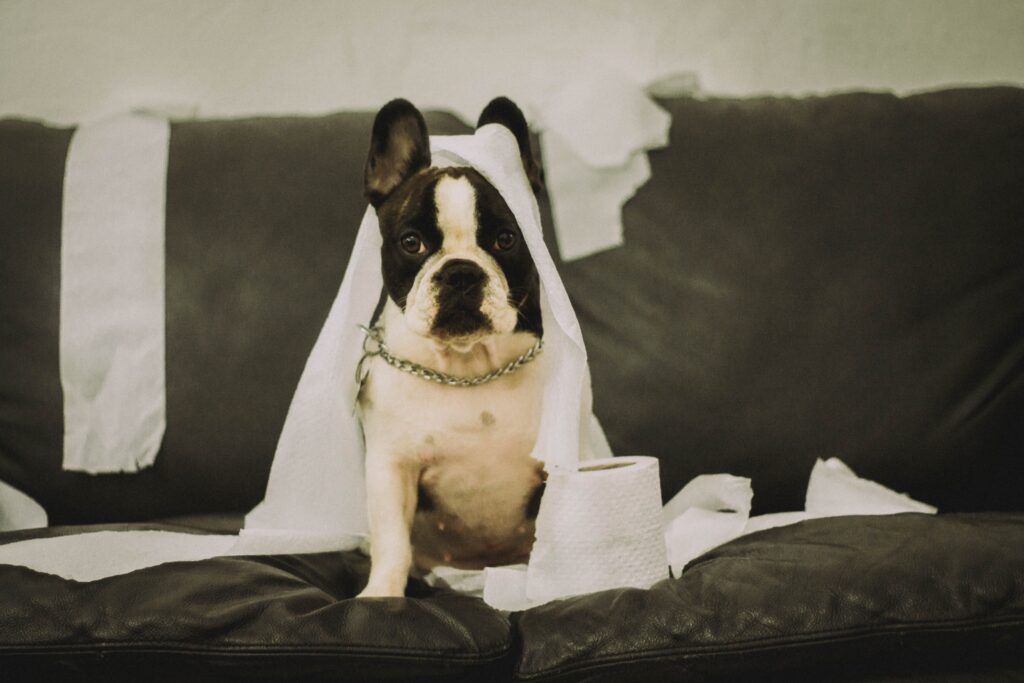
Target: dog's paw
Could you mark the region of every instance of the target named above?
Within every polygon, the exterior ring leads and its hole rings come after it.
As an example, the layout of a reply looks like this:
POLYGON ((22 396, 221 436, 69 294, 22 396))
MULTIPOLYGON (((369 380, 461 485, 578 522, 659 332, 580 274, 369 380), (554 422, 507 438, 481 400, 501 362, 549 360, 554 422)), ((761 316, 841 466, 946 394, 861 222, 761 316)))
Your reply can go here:
POLYGON ((399 581, 371 581, 355 598, 383 597, 404 597, 406 580, 399 581))

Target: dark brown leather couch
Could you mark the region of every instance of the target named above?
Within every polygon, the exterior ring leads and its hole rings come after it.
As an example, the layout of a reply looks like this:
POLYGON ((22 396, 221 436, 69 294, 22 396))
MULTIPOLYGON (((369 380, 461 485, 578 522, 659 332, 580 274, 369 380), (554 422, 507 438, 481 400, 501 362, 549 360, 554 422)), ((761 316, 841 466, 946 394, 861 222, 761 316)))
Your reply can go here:
MULTIPOLYGON (((752 534, 715 549, 650 590, 608 590, 509 614, 473 598, 411 581, 407 599, 352 601, 366 579, 367 560, 357 553, 227 558, 164 565, 90 583, 76 583, 20 567, 0 566, 0 680, 135 680, 930 681, 1024 680, 1024 90, 980 87, 896 97, 863 92, 804 99, 675 99, 661 103, 674 115, 670 147, 651 153, 653 177, 624 208, 626 246, 560 266, 588 342, 596 408, 616 452, 657 455, 667 496, 699 473, 724 472, 753 477, 755 513, 799 509, 814 458, 838 456, 862 475, 940 507, 940 514, 820 519, 752 534)), ((93 476, 61 471, 62 405, 58 363, 61 184, 70 131, 24 121, 0 121, 0 477, 41 501, 54 527, 0 534, 0 543, 99 528, 156 528, 227 533, 262 496, 277 436, 305 359, 337 289, 363 210, 360 178, 373 113, 345 113, 320 117, 178 122, 171 129, 166 226, 167 433, 155 466, 138 474, 93 476)), ((427 124, 437 134, 469 130, 452 115, 432 114, 427 124)))

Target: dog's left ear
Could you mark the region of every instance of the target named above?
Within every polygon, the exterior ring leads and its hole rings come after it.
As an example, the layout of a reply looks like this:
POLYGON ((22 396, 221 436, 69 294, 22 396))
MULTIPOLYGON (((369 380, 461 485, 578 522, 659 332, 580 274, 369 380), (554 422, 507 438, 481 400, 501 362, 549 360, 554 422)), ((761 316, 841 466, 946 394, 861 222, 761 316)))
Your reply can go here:
POLYGON ((375 208, 379 208, 391 193, 406 180, 422 169, 430 166, 431 158, 428 133, 423 117, 416 107, 405 99, 395 99, 384 106, 378 113, 373 124, 371 144, 364 172, 364 195, 375 208))
POLYGON ((497 97, 486 106, 478 119, 477 128, 490 123, 496 123, 504 126, 513 133, 517 141, 522 161, 526 175, 535 193, 539 193, 542 187, 542 173, 540 168, 533 157, 530 141, 529 130, 524 115, 513 101, 505 97, 497 97))

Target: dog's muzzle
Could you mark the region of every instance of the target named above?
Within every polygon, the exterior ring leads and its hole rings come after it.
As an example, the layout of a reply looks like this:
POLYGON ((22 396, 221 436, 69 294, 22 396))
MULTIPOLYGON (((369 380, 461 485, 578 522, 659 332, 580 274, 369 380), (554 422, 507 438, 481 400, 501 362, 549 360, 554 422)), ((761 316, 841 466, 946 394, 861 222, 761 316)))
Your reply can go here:
POLYGON ((432 280, 437 292, 437 312, 432 327, 432 333, 441 337, 460 337, 491 328, 491 322, 481 311, 488 276, 477 263, 464 259, 452 259, 446 263, 433 275, 432 280))

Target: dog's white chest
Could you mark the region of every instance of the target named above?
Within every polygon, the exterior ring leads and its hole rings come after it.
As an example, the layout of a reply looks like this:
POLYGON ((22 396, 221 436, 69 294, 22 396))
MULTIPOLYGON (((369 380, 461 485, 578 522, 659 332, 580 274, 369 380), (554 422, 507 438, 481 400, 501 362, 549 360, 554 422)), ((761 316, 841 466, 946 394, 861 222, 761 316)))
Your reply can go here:
POLYGON ((411 530, 415 562, 423 570, 439 564, 468 567, 504 564, 526 560, 533 540, 533 519, 543 473, 539 463, 530 457, 539 427, 543 385, 542 358, 519 369, 516 373, 477 387, 451 387, 439 385, 397 370, 374 357, 361 403, 365 431, 373 436, 376 448, 386 448, 393 457, 415 461, 418 471, 418 505, 411 530))

